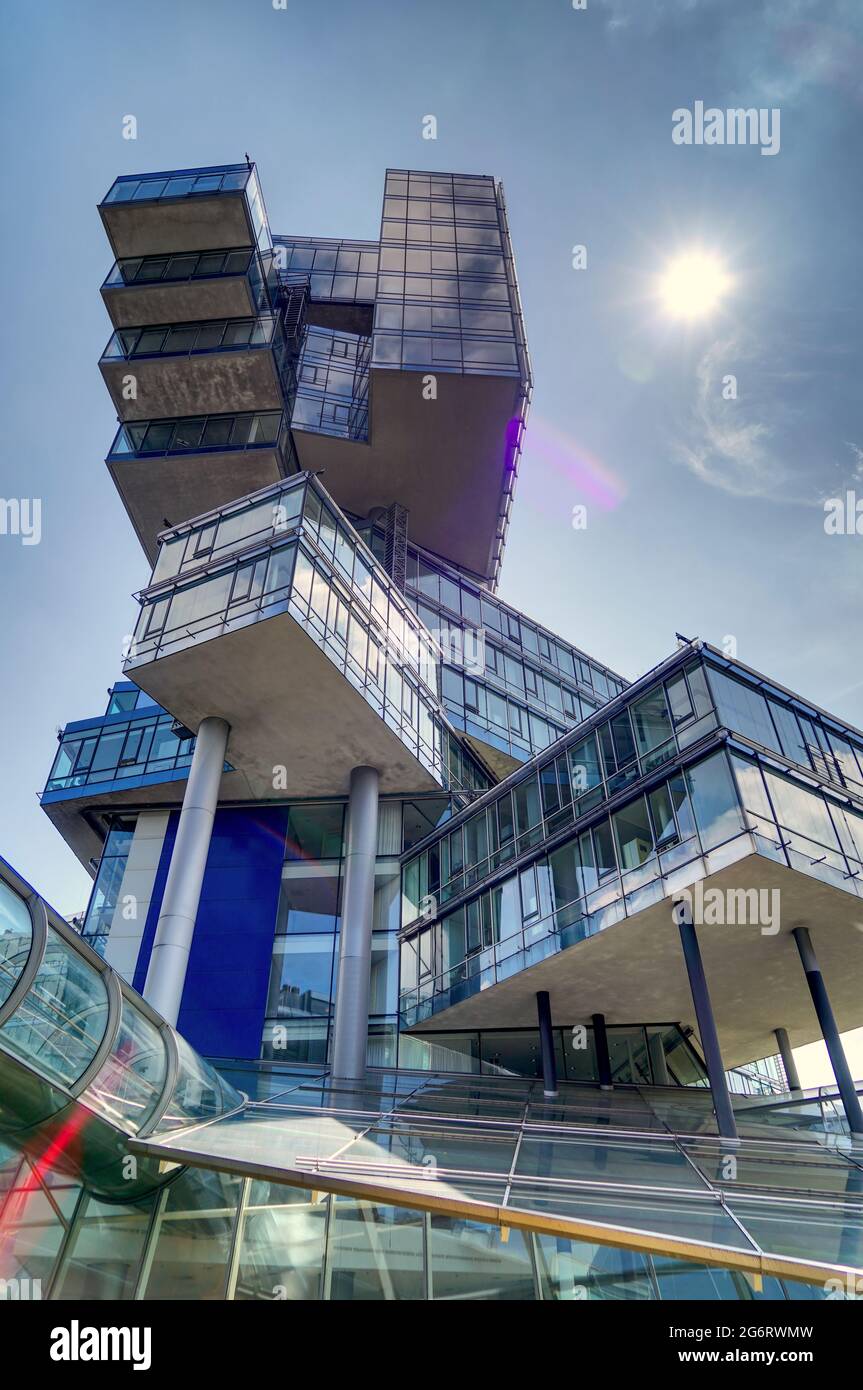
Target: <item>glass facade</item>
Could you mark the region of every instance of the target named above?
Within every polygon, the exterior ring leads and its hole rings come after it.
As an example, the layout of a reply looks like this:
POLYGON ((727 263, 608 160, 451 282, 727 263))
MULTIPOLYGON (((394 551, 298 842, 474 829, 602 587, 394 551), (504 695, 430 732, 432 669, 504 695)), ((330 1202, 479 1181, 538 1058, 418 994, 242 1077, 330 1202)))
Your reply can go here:
POLYGON ((454 724, 522 762, 540 751, 627 686, 624 680, 450 568, 408 546, 406 593, 426 627, 436 633, 443 651, 442 690, 444 704, 454 724))
POLYGON ((367 441, 369 426, 369 366, 371 337, 309 325, 304 335, 297 371, 298 385, 292 418, 292 427, 358 441, 367 441))
POLYGON ((372 363, 374 367, 433 368, 437 370, 519 375, 522 369, 515 318, 519 307, 512 300, 505 249, 507 241, 499 186, 493 178, 387 171, 381 233, 372 363))
MULTIPOLYGON (((453 1032, 412 1033, 401 1038, 400 1065, 417 1066, 412 1046, 416 1039, 428 1048, 430 1063, 419 1069, 449 1071, 460 1069, 471 1074, 493 1074, 542 1079, 542 1061, 538 1028, 465 1030, 453 1032), (465 1059, 461 1069, 453 1065, 453 1056, 465 1059)), ((707 1083, 704 1063, 684 1032, 676 1024, 640 1025, 608 1025, 607 1030, 614 1085, 644 1085, 702 1086, 707 1083), (658 1066, 658 1048, 664 1063, 658 1066)), ((562 1082, 595 1082, 599 1081, 592 1025, 584 1025, 576 1036, 571 1028, 552 1029, 558 1075, 562 1082)))
POLYGON ((316 301, 340 301, 350 304, 371 303, 375 300, 379 250, 378 242, 320 238, 290 237, 275 235, 273 239, 277 268, 289 278, 308 277, 311 298, 316 301))
MULTIPOLYGON (((344 876, 344 801, 292 804, 288 811, 285 859, 281 876, 261 1054, 264 1059, 290 1063, 326 1063, 331 1045, 339 950, 341 898, 344 876)), ((398 954, 400 855, 412 807, 388 798, 380 804, 373 907, 368 1056, 370 1066, 396 1065, 398 1025, 398 954)))
POLYGON ((384 571, 319 484, 303 475, 164 535, 150 587, 140 595, 141 613, 126 667, 128 671, 241 626, 288 611, 441 785, 458 789, 488 786, 488 777, 446 724, 438 699, 436 645, 384 571))
POLYGON ((124 719, 113 717, 70 725, 62 732, 57 753, 43 793, 43 801, 52 795, 145 777, 158 781, 175 776, 185 777, 191 763, 195 739, 176 729, 172 717, 148 701, 151 712, 124 719))
POLYGON ((116 909, 119 903, 121 887, 135 830, 135 817, 114 816, 111 821, 81 931, 82 935, 99 954, 103 955, 116 909))
POLYGON ((596 717, 561 741, 556 756, 512 777, 470 814, 463 812, 426 848, 404 860, 401 921, 410 934, 402 945, 402 1021, 409 1026, 660 900, 738 858, 756 852, 855 895, 863 895, 863 808, 831 796, 829 783, 853 790, 859 744, 851 732, 831 733, 822 716, 795 714, 785 702, 783 716, 768 714, 768 698, 741 672, 733 679, 710 663, 683 659, 673 662, 665 677, 615 703, 616 712, 600 723, 596 717), (792 727, 811 730, 812 745, 798 745, 808 771, 821 772, 825 786, 804 785, 789 763, 786 771, 755 750, 793 750, 792 727), (741 751, 716 751, 699 758, 692 750, 725 738, 722 725, 730 726, 741 751), (514 872, 479 895, 475 887, 511 863, 514 872), (844 761, 827 761, 821 745, 844 750, 844 761), (440 918, 414 932, 412 924, 440 918))

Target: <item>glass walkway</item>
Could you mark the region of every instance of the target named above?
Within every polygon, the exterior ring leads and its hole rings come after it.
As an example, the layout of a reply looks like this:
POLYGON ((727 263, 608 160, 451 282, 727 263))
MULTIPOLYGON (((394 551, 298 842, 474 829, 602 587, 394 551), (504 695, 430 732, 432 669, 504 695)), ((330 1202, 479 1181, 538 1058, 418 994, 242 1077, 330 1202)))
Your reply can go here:
POLYGON ((371 1071, 363 1087, 341 1089, 321 1073, 254 1063, 233 1063, 221 1074, 196 1054, 11 870, 0 862, 0 1281, 7 1297, 106 1299, 341 1299, 816 1298, 853 1296, 863 1265, 863 1149, 836 1125, 830 1099, 735 1097, 740 1141, 718 1137, 709 1093, 699 1088, 561 1084, 557 1098, 544 1098, 541 1083, 510 1076, 371 1071))

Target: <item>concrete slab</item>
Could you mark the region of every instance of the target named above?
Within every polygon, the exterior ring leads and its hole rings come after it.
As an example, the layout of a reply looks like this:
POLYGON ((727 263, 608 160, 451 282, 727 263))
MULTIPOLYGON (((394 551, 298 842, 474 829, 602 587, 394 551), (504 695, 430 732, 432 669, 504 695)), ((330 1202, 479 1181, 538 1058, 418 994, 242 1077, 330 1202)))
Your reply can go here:
POLYGON ((372 508, 398 501, 408 509, 410 539, 485 578, 492 575, 495 537, 498 531, 509 423, 516 413, 520 386, 516 377, 438 374, 436 401, 423 399, 424 372, 376 369, 370 372, 370 442, 366 444, 295 430, 294 435, 301 466, 311 471, 324 470, 324 484, 341 507, 355 515, 367 516, 372 508))
POLYGON ((198 195, 172 200, 119 202, 101 205, 98 210, 116 258, 198 250, 209 250, 252 245, 253 241, 246 208, 245 192, 238 190, 210 195, 198 195))

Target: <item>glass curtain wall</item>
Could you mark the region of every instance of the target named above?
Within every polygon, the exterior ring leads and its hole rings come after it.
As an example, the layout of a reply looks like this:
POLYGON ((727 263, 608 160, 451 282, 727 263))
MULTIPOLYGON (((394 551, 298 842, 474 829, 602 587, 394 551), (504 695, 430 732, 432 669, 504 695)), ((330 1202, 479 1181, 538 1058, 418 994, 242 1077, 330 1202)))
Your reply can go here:
MULTIPOLYGON (((300 803, 289 808, 285 861, 283 866, 261 1055, 264 1059, 296 1063, 323 1063, 327 1060, 336 990, 344 866, 345 802, 300 803)), ((404 841, 402 801, 383 800, 379 805, 378 844, 375 879, 369 1013, 369 1065, 395 1066, 398 1035, 398 933, 400 922, 400 855, 404 841)), ((409 803, 408 826, 423 803, 409 803)))

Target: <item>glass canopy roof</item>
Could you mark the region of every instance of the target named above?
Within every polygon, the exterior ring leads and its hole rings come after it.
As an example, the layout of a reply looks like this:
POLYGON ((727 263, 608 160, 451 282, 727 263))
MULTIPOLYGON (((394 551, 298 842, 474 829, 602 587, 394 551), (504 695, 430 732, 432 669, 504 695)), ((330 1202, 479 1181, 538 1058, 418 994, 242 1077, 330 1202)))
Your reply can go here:
POLYGON ((468 1215, 492 1224, 721 1264, 757 1275, 772 1274, 813 1281, 820 1272, 863 1268, 863 1150, 845 1136, 774 1126, 769 1108, 759 1104, 748 1122, 745 1099, 739 1104, 740 1140, 733 1143, 717 1137, 708 1092, 677 1096, 662 1088, 630 1088, 607 1093, 590 1086, 563 1084, 556 1100, 544 1098, 541 1083, 507 1078, 454 1078, 405 1072, 372 1074, 362 1088, 341 1088, 322 1076, 285 1077, 285 1087, 262 1100, 249 1100, 242 1110, 196 1127, 133 1144, 151 1155, 327 1192, 389 1201, 417 1209, 468 1215))

